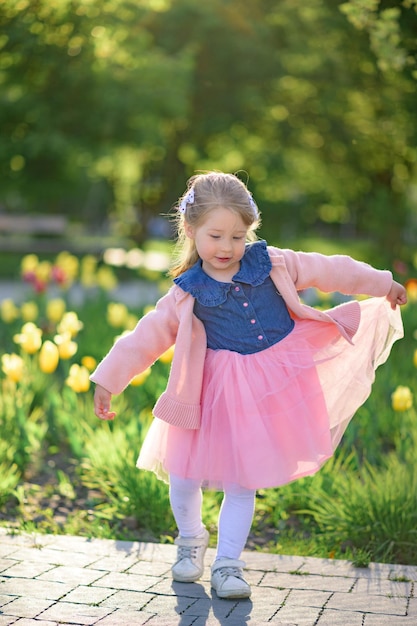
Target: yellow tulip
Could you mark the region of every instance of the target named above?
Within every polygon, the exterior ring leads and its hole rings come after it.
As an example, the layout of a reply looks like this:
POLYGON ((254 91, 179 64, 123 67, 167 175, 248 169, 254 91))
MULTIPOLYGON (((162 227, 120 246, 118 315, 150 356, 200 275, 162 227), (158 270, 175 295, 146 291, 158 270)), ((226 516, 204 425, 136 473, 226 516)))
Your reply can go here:
POLYGON ((34 254, 30 254, 23 257, 21 264, 21 274, 23 279, 34 287, 35 291, 40 293, 44 291, 50 278, 51 268, 52 267, 50 263, 46 261, 40 262, 38 257, 34 254))
POLYGON ((28 254, 23 257, 21 263, 21 271, 22 275, 30 274, 34 274, 37 267, 39 263, 39 258, 34 254, 28 254))
POLYGON ((90 387, 89 372, 87 368, 81 365, 77 364, 73 364, 70 368, 69 375, 65 382, 71 389, 77 393, 84 392, 88 391, 90 387))
POLYGON ((69 333, 62 333, 54 337, 54 341, 58 349, 59 357, 64 360, 67 360, 74 356, 78 349, 78 346, 76 342, 72 341, 71 334, 69 333))
POLYGON ((24 361, 18 354, 13 353, 11 354, 3 354, 1 359, 2 361, 2 370, 5 374, 8 379, 18 383, 22 379, 24 372, 24 361))
POLYGON ((125 323, 129 314, 126 305, 122 303, 116 303, 110 302, 107 307, 107 321, 111 327, 122 327, 125 323))
POLYGON ((29 354, 33 354, 38 351, 41 346, 42 342, 42 330, 36 326, 33 322, 28 322, 22 326, 21 334, 16 334, 13 338, 16 343, 20 344, 23 351, 29 354))
POLYGON ((47 283, 50 279, 52 270, 52 266, 50 262, 48 261, 40 261, 35 270, 35 274, 37 279, 43 283, 47 283))
POLYGON ((54 372, 58 366, 59 358, 59 351, 57 346, 52 341, 46 340, 43 344, 40 351, 39 356, 39 366, 42 372, 49 374, 54 372))
POLYGON ((118 282, 116 277, 112 269, 106 266, 104 266, 99 268, 96 275, 97 283, 100 287, 106 291, 110 291, 116 287, 118 282))
POLYGON ((52 276, 56 283, 66 288, 70 286, 74 281, 78 274, 79 262, 75 256, 66 251, 63 251, 56 257, 55 262, 52 268, 52 276))
POLYGON ((49 321, 56 324, 61 320, 65 312, 66 306, 65 301, 61 298, 55 298, 48 301, 46 305, 46 315, 49 321))
POLYGON ((90 272, 94 272, 97 266, 97 259, 95 256, 87 254, 81 260, 81 271, 86 270, 90 272))
POLYGON ((74 391, 77 393, 84 392, 88 391, 90 387, 89 372, 87 368, 81 365, 75 364, 70 366, 69 375, 66 380, 66 384, 74 391))
POLYGON ((86 255, 81 259, 80 278, 81 283, 84 287, 88 288, 92 287, 96 285, 96 279, 97 259, 92 255, 86 255))
POLYGON ((412 407, 413 403, 413 396, 411 391, 409 387, 403 386, 398 386, 392 394, 391 396, 392 402, 392 407, 395 411, 400 412, 406 411, 412 407))
POLYGON ((66 312, 63 316, 57 328, 59 334, 63 334, 70 333, 71 337, 75 337, 78 333, 84 326, 82 322, 78 318, 77 313, 73 312, 66 312))
POLYGON ((413 364, 417 369, 417 348, 415 351, 414 349, 413 360, 413 364))
POLYGON ((63 269, 68 277, 72 280, 76 278, 78 274, 79 264, 78 258, 67 251, 63 251, 57 255, 55 261, 55 265, 63 269))
POLYGON ((159 360, 162 362, 167 364, 172 362, 174 351, 175 345, 173 345, 159 357, 159 360))
POLYGON ((133 386, 138 386, 142 385, 150 374, 151 372, 151 368, 149 367, 141 373, 135 376, 129 383, 133 386))
POLYGON ((19 310, 11 298, 6 298, 1 302, 0 309, 0 315, 2 320, 6 323, 10 323, 17 319, 19 315, 19 310))
POLYGON ((95 358, 91 356, 84 356, 81 360, 82 365, 84 366, 91 372, 95 369, 97 362, 95 358))
POLYGON ((84 269, 81 273, 80 277, 80 281, 83 287, 87 288, 91 288, 96 286, 96 276, 94 272, 90 272, 84 269))
POLYGON ((23 320, 27 322, 34 322, 38 318, 39 312, 38 306, 35 302, 32 301, 21 304, 21 315, 23 320))

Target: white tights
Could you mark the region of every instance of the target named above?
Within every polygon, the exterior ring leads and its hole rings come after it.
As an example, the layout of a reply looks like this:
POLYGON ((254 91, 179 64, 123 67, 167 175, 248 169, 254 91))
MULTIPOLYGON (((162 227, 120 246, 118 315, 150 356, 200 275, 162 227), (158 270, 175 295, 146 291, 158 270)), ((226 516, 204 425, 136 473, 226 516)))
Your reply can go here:
MULTIPOLYGON (((218 541, 216 558, 224 558, 239 559, 241 553, 245 546, 252 522, 254 511, 256 491, 244 488, 238 485, 227 485, 224 490, 224 496, 220 511, 218 523, 218 541)), ((189 479, 183 479, 171 474, 170 479, 170 500, 173 513, 181 537, 193 537, 199 535, 204 527, 202 520, 202 491, 200 482, 189 479)))

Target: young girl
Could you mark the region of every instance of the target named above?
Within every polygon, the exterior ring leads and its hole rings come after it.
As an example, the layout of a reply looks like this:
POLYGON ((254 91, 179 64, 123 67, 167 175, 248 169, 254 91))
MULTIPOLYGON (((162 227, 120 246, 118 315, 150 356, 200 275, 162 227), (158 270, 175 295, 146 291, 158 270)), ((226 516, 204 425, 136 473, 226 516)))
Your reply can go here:
POLYGON ((314 474, 334 452, 353 414, 369 395, 377 367, 387 359, 393 342, 402 336, 401 317, 396 305, 406 304, 406 292, 389 271, 381 271, 342 255, 327 256, 270 247, 253 235, 260 222, 259 210, 246 186, 234 175, 213 172, 192 177, 177 209, 180 255, 171 271, 175 284, 130 334, 119 339, 90 378, 96 383, 94 403, 96 416, 104 420, 115 418, 110 406, 112 394, 119 394, 134 376, 144 370, 172 345, 176 344, 167 388, 152 410, 155 416, 140 452, 138 467, 154 471, 158 477, 169 482, 171 507, 179 530, 177 562, 172 567, 173 580, 185 582, 197 581, 203 573, 208 534, 201 517, 202 487, 224 491, 218 523, 217 555, 211 569, 211 583, 220 598, 248 598, 252 590, 243 577, 241 555, 251 527, 256 489, 283 485, 298 478, 314 474), (296 293, 311 286, 326 292, 377 296, 360 302, 353 300, 324 312, 303 304, 296 293))

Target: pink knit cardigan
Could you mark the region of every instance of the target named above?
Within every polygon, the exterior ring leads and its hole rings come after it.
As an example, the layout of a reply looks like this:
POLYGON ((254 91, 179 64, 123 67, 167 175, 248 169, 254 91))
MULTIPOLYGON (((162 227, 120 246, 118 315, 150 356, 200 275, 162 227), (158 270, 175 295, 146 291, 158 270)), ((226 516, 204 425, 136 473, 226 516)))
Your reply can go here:
MULTIPOLYGON (((162 393, 153 409, 154 416, 178 427, 193 429, 200 428, 200 399, 206 348, 206 336, 203 324, 193 313, 194 298, 175 284, 158 302, 155 309, 142 318, 132 332, 118 339, 91 376, 91 380, 114 394, 119 394, 125 389, 133 377, 147 368, 164 352, 175 343, 175 350, 166 390, 162 393)), ((324 292, 339 292, 349 295, 387 296, 393 281, 391 271, 377 270, 366 264, 343 255, 326 256, 316 253, 307 253, 268 247, 272 268, 270 275, 293 317, 334 323, 343 337, 351 343, 360 322, 360 308, 358 302, 353 300, 324 312, 301 303, 297 292, 314 286, 324 292)))

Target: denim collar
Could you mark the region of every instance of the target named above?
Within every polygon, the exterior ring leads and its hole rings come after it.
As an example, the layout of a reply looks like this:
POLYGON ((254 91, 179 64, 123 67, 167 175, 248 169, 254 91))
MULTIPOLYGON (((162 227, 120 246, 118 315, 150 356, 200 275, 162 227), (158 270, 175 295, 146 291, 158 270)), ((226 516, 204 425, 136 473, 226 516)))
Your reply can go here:
POLYGON ((209 276, 203 271, 201 258, 189 269, 178 277, 174 279, 174 282, 185 291, 189 293, 201 304, 205 306, 217 306, 225 302, 228 294, 234 282, 239 282, 248 284, 253 286, 257 286, 263 283, 270 273, 272 266, 267 249, 266 242, 261 240, 253 243, 247 244, 244 255, 241 261, 239 270, 233 277, 231 282, 226 283, 217 281, 209 276))

